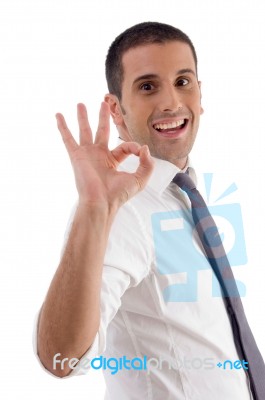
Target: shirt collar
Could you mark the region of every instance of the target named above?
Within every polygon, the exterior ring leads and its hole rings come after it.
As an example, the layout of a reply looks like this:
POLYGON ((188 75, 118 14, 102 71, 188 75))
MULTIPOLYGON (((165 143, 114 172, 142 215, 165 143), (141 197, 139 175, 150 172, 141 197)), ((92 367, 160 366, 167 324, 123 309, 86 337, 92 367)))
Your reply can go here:
MULTIPOLYGON (((148 182, 147 186, 151 188, 156 192, 161 195, 169 185, 172 181, 175 175, 180 172, 186 172, 187 168, 189 168, 189 174, 195 183, 195 185, 197 181, 195 171, 192 166, 189 157, 187 164, 183 170, 182 170, 170 162, 165 160, 159 159, 155 157, 152 157, 155 163, 153 172, 148 182)), ((135 172, 139 164, 139 157, 132 155, 128 157, 120 164, 119 169, 125 170, 129 172, 135 172)), ((118 137, 118 145, 124 141, 118 137)))

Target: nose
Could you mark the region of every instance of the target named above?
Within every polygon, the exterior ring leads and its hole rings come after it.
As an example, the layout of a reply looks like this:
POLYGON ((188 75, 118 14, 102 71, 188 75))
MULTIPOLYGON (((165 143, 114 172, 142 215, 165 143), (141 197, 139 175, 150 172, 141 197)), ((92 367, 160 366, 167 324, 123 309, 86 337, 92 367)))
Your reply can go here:
POLYGON ((162 112, 169 111, 173 112, 179 110, 177 109, 182 108, 182 101, 181 96, 177 89, 174 85, 170 84, 172 85, 166 85, 161 92, 160 103, 160 107, 159 107, 162 112))

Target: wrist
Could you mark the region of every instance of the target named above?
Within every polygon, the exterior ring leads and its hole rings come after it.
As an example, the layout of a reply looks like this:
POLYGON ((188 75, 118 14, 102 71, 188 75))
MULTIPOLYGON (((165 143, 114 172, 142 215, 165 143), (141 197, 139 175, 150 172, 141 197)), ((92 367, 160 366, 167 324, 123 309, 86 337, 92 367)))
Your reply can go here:
POLYGON ((113 204, 111 206, 108 202, 100 201, 94 201, 86 200, 79 198, 76 212, 80 215, 86 219, 87 218, 91 219, 95 221, 99 221, 102 223, 112 223, 113 220, 119 208, 118 206, 113 204))

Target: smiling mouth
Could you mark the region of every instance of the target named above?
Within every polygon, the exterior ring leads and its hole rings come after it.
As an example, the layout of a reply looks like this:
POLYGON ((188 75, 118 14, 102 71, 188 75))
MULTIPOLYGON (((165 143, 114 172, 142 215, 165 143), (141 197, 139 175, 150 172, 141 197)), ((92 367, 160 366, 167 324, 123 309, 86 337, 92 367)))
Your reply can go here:
POLYGON ((184 128, 187 124, 188 120, 187 119, 183 119, 183 120, 176 121, 169 123, 162 123, 154 124, 153 127, 156 131, 163 133, 172 132, 177 132, 184 128))

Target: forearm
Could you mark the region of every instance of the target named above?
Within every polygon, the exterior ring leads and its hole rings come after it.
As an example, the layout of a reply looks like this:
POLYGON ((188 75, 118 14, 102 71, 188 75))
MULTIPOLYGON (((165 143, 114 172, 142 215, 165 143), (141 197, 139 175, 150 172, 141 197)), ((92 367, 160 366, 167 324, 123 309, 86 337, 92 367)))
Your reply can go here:
POLYGON ((91 345, 99 328, 100 314, 100 296, 103 262, 110 229, 113 220, 119 207, 145 187, 153 169, 153 163, 147 146, 141 146, 134 142, 125 142, 112 150, 108 150, 110 108, 104 101, 101 105, 98 128, 94 141, 87 117, 86 107, 80 103, 77 108, 79 129, 80 145, 75 140, 68 127, 62 114, 56 114, 58 127, 72 164, 80 202, 76 212, 68 240, 62 259, 50 286, 40 314, 37 339, 38 343, 38 354, 44 366, 53 373, 59 376, 69 375, 70 369, 65 366, 64 370, 53 370, 53 357, 59 352, 61 359, 81 358, 91 345), (139 157, 139 166, 133 174, 117 170, 118 165, 131 154, 139 157))
POLYGON ((100 317, 100 294, 103 262, 110 228, 113 218, 105 207, 93 207, 85 205, 79 205, 74 218, 68 241, 60 264, 52 281, 40 314, 38 333, 38 354, 45 367, 53 373, 60 376, 66 375, 71 371, 66 363, 63 372, 57 364, 56 372, 53 368, 53 358, 55 354, 61 353, 60 358, 81 358, 91 345, 98 330, 100 317))

